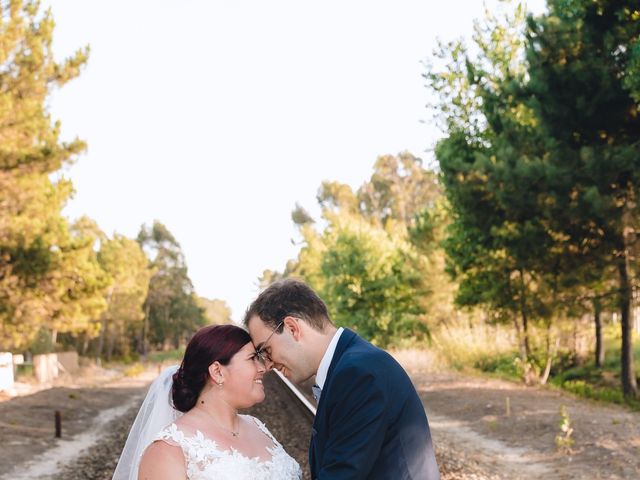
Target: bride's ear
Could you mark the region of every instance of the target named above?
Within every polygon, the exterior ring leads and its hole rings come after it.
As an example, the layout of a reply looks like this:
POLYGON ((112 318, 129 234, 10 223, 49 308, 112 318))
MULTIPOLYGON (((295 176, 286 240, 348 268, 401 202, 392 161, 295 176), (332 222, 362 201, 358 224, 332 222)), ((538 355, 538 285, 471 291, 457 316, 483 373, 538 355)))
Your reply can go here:
POLYGON ((222 373, 221 364, 217 361, 216 361, 210 365, 208 369, 209 375, 211 379, 215 384, 220 385, 224 382, 222 373))

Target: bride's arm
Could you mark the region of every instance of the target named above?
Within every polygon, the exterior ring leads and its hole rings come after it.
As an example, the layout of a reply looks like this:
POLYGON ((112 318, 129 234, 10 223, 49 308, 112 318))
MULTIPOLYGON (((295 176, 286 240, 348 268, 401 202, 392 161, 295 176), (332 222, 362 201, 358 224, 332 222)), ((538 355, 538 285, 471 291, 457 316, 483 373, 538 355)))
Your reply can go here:
POLYGON ((156 441, 148 447, 142 457, 139 469, 138 480, 187 480, 184 456, 180 447, 168 444, 162 441, 156 441))

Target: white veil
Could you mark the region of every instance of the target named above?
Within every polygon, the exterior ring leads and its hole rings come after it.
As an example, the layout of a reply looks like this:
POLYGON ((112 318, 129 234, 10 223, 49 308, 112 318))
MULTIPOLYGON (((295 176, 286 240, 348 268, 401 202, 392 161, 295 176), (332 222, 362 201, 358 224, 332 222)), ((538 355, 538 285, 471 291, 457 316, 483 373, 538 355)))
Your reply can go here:
POLYGON ((173 408, 171 401, 172 377, 180 366, 174 365, 163 370, 153 382, 131 428, 125 445, 111 480, 137 480, 140 460, 147 446, 152 443, 156 435, 165 427, 180 417, 182 413, 173 408))

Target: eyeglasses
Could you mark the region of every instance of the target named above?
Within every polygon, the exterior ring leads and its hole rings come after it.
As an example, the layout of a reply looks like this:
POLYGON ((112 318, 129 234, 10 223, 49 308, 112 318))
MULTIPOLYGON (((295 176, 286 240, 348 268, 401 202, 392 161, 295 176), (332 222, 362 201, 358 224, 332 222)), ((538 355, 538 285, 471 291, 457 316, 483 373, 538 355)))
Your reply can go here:
POLYGON ((265 364, 268 362, 273 362, 270 351, 266 350, 268 342, 271 338, 284 323, 284 320, 278 324, 266 340, 262 343, 260 347, 256 349, 255 354, 256 358, 262 363, 265 364))

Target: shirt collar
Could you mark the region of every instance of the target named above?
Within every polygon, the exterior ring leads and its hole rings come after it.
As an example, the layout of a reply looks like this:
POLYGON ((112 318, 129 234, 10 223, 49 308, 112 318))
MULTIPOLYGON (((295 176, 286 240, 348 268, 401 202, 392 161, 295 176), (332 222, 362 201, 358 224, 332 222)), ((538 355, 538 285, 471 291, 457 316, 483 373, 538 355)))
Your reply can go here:
POLYGON ((326 380, 327 374, 340 337, 344 330, 341 326, 336 332, 333 337, 327 348, 323 357, 320 363, 316 376, 316 384, 322 389, 326 380))

